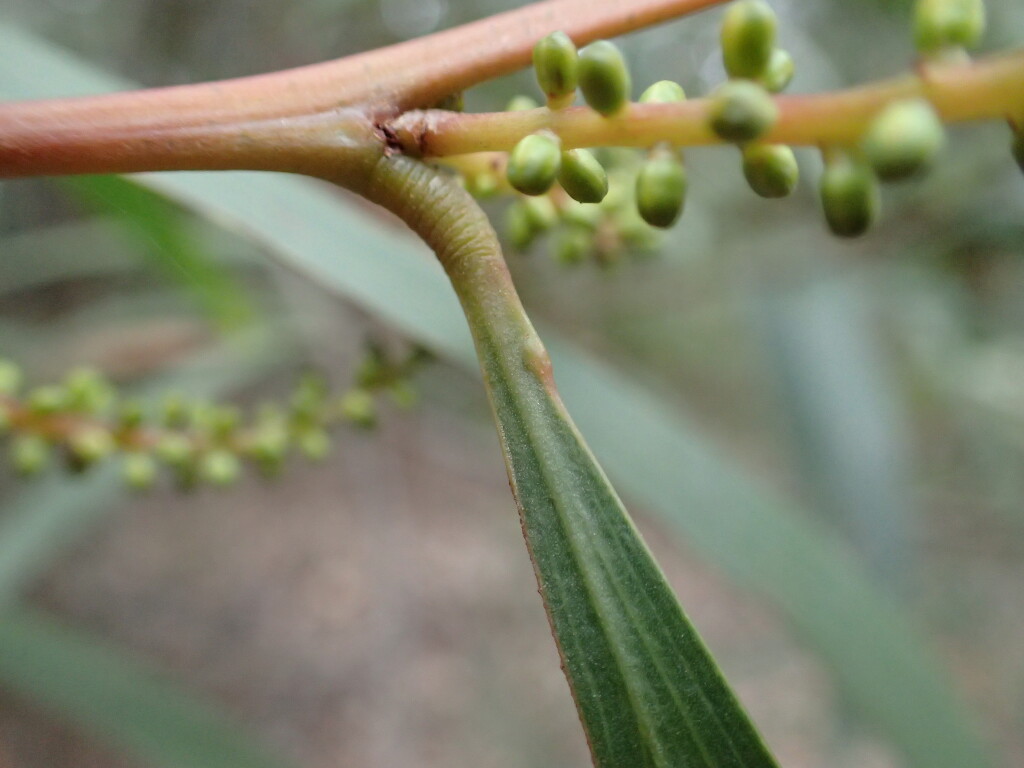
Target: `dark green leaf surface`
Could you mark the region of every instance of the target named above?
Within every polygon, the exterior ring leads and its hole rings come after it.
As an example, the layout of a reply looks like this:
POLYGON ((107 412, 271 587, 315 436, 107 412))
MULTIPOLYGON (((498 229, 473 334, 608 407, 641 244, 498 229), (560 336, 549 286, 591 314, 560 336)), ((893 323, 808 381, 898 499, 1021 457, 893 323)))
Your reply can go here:
POLYGON ((597 766, 612 768, 688 766, 766 768, 775 764, 686 617, 612 488, 560 403, 533 368, 513 353, 520 348, 485 332, 479 347, 528 543, 552 625, 597 766))
POLYGON ((485 214, 453 178, 414 160, 399 156, 376 164, 370 196, 400 216, 433 247, 449 275, 469 322, 496 422, 510 481, 544 603, 597 768, 774 768, 775 762, 684 613, 620 501, 562 405, 552 378, 550 361, 515 292, 495 234, 485 214))
MULTIPOLYGON (((541 330, 554 359, 561 394, 621 490, 672 526, 694 548, 740 583, 773 599, 803 636, 829 664, 846 699, 905 753, 914 768, 959 768, 989 764, 960 702, 950 687, 939 661, 903 609, 879 588, 837 538, 798 507, 750 477, 720 451, 677 409, 635 385, 629 378, 541 330)), ((147 175, 146 183, 222 222, 230 223, 271 245, 284 262, 395 325, 442 355, 474 369, 477 365, 466 326, 444 275, 423 247, 401 232, 390 231, 343 203, 334 189, 298 178, 224 173, 147 175)), ((81 94, 124 88, 129 84, 93 70, 48 45, 16 31, 0 29, 0 43, 5 51, 0 92, 7 99, 81 94)))
POLYGON ((93 732, 125 745, 154 765, 166 768, 284 768, 291 764, 270 756, 257 746, 257 741, 215 710, 211 710, 137 662, 129 662, 124 655, 35 611, 11 610, 0 615, 0 681, 6 689, 26 697, 53 712, 88 725, 93 732))

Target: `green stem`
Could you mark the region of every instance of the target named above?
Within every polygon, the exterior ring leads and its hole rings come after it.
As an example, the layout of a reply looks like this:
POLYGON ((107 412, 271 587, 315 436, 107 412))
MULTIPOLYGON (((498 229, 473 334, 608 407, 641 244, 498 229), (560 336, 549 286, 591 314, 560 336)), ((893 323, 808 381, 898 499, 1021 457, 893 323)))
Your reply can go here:
POLYGON ((772 768, 776 765, 686 617, 610 484, 573 424, 555 389, 550 361, 519 300, 502 257, 496 235, 483 212, 451 177, 406 156, 379 157, 358 191, 396 213, 435 250, 460 299, 474 337, 509 476, 540 590, 596 766, 603 768, 772 768))

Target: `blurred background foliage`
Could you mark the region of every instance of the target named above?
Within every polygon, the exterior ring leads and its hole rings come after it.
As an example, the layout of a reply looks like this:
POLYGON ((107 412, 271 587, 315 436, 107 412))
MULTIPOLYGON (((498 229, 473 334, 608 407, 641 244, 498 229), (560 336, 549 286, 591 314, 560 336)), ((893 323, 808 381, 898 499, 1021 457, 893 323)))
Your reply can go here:
MULTIPOLYGON (((423 253, 386 216, 293 179, 184 176, 19 181, 0 184, 0 351, 50 381, 78 362, 97 365, 124 385, 158 392, 164 386, 249 403, 284 394, 304 369, 316 369, 343 387, 370 337, 389 344, 411 334, 443 354, 419 380, 420 406, 413 414, 390 409, 376 435, 343 434, 328 467, 294 466, 274 485, 250 477, 232 492, 179 495, 168 487, 145 499, 120 500, 111 473, 47 478, 34 488, 0 473, 0 766, 586 766, 585 747, 546 627, 482 396, 447 297, 415 285, 441 284, 423 253)), ((957 127, 941 164, 925 181, 887 189, 882 224, 849 244, 828 237, 813 191, 820 160, 799 151, 803 180, 796 196, 767 203, 745 189, 738 157, 730 148, 687 153, 692 188, 683 219, 654 255, 568 269, 545 256, 510 257, 526 307, 551 340, 568 405, 605 460, 685 605, 786 767, 934 765, 928 751, 974 750, 975 731, 995 766, 1024 764, 1024 182, 1009 156, 1004 124, 957 127), (919 708, 883 688, 889 678, 919 680, 918 698, 965 702, 951 745, 935 740, 935 729, 959 704, 919 708), (675 463, 705 485, 657 486, 675 463), (628 457, 661 450, 658 468, 628 457)), ((29 32, 110 73, 152 86, 251 74, 356 53, 519 5, 501 0, 0 0, 0 24, 29 32)), ((792 91, 821 91, 901 71, 910 64, 909 2, 777 2, 783 43, 799 63, 792 91)), ((622 39, 638 85, 675 78, 694 95, 724 77, 717 52, 717 10, 622 39)), ((62 59, 61 78, 21 59, 5 38, 4 97, 95 90, 88 68, 62 59)), ((1015 0, 991 0, 987 49, 1021 45, 1024 8, 1015 0)), ((529 72, 482 86, 467 94, 467 110, 498 110, 516 93, 536 94, 529 72)))

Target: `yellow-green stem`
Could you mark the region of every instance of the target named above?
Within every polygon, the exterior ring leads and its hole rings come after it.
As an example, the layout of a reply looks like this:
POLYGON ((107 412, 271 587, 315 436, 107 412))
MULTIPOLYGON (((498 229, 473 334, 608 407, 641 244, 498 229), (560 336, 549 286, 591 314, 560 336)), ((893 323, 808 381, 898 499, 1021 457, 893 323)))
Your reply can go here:
MULTIPOLYGON (((1017 51, 972 62, 922 66, 917 73, 859 87, 818 95, 776 96, 780 118, 763 140, 773 143, 796 145, 850 144, 858 140, 869 122, 885 104, 898 99, 921 97, 930 101, 945 122, 1008 118, 1024 116, 1024 51, 1017 51)), ((624 113, 608 119, 583 106, 554 112, 544 109, 508 113, 461 114, 435 111, 406 112, 388 125, 405 151, 426 157, 440 157, 479 152, 509 150, 524 136, 545 128, 560 136, 564 148, 599 146, 650 146, 662 140, 681 146, 721 143, 709 126, 708 99, 694 99, 686 102, 633 104, 624 113)))

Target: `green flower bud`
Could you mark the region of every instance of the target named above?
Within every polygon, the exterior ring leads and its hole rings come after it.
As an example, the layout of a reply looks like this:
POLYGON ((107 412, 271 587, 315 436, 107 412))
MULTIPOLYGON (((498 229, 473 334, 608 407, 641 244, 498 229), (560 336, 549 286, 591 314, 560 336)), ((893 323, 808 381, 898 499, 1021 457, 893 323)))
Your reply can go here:
POLYGON ((672 103, 684 101, 686 98, 684 90, 678 83, 668 80, 662 80, 656 82, 647 88, 639 98, 639 103, 672 103))
POLYGON ((134 400, 126 400, 120 404, 118 409, 117 422, 120 427, 124 429, 134 429, 140 426, 144 420, 145 413, 142 404, 134 400))
POLYGON ((558 220, 558 211, 550 197, 546 195, 524 198, 522 203, 532 226, 536 232, 543 232, 554 226, 558 220))
POLYGON ((677 221, 683 210, 687 185, 685 169, 677 155, 671 151, 657 154, 644 162, 636 179, 636 203, 639 214, 649 225, 660 228, 668 228, 677 221))
POLYGON ((568 224, 592 230, 597 227, 602 217, 602 212, 600 207, 596 205, 580 203, 570 199, 561 212, 562 221, 568 224))
POLYGON ((289 403, 290 411, 289 415, 293 424, 308 426, 323 421, 324 406, 326 406, 327 384, 317 377, 306 376, 293 393, 289 403))
POLYGON ((194 431, 201 433, 206 433, 212 430, 215 418, 216 408, 212 403, 203 401, 197 401, 192 403, 189 410, 187 422, 194 431))
POLYGON ((285 415, 282 407, 278 402, 270 401, 263 401, 257 406, 255 420, 259 425, 276 425, 283 424, 285 420, 285 415))
POLYGON ((568 227, 559 232, 552 245, 552 253, 555 259, 561 264, 568 266, 576 265, 585 261, 593 245, 592 236, 587 230, 577 227, 568 227))
POLYGON ((1016 130, 1012 144, 1012 152, 1015 159, 1022 171, 1024 171, 1024 128, 1016 130))
POLYGON ((945 144, 945 135, 942 123, 931 105, 925 100, 916 99, 891 103, 873 120, 862 141, 862 149, 881 180, 890 181, 905 179, 927 168, 945 144))
POLYGON ((35 475, 42 471, 49 462, 51 451, 49 443, 40 436, 33 434, 18 435, 12 442, 10 449, 11 460, 15 471, 21 476, 26 477, 35 475))
POLYGON ((915 6, 914 25, 915 44, 920 53, 933 53, 944 48, 959 46, 970 48, 976 45, 984 33, 986 24, 986 14, 983 0, 919 0, 915 6))
POLYGON ((786 145, 750 144, 743 148, 743 171, 746 179, 755 193, 766 198, 778 198, 790 195, 796 186, 799 176, 799 169, 792 149, 786 145))
POLYGON ((577 86, 578 70, 578 56, 576 47, 570 38, 564 32, 556 31, 541 39, 533 49, 533 62, 538 84, 547 97, 551 108, 565 106, 571 102, 577 86))
POLYGON ((416 390, 407 379, 398 379, 387 389, 392 401, 400 408, 408 410, 414 407, 418 400, 418 395, 416 390))
POLYGON ((20 367, 12 361, 7 359, 0 359, 0 395, 12 395, 16 394, 20 387, 22 382, 22 373, 20 367))
POLYGON ((500 187, 498 176, 494 173, 485 171, 468 176, 464 179, 467 191, 474 197, 484 199, 495 196, 498 192, 500 187))
POLYGON ((237 430, 241 422, 241 412, 236 406, 220 406, 214 408, 211 417, 210 429, 214 439, 221 440, 225 440, 231 437, 237 430))
POLYGON ((543 133, 529 135, 520 140, 511 153, 507 165, 507 176, 512 187, 525 195, 542 195, 551 188, 558 174, 561 157, 561 153, 558 140, 550 134, 543 133))
POLYGON ((758 80, 770 93, 779 93, 788 87, 795 73, 795 64, 791 55, 785 50, 776 48, 772 53, 767 67, 758 80))
POLYGON ((174 468, 180 468, 190 463, 193 457, 194 451, 193 443, 183 435, 175 433, 169 433, 159 437, 154 450, 156 455, 161 461, 174 468))
POLYGON ((294 410, 306 412, 313 411, 322 406, 328 394, 328 386, 326 381, 321 375, 314 373, 307 373, 301 378, 291 396, 291 403, 294 410))
POLYGON ((349 391, 342 397, 339 403, 339 410, 343 418, 356 426, 369 429, 376 425, 376 406, 371 393, 365 390, 357 388, 349 391))
POLYGON ((533 242, 538 232, 534 224, 529 211, 522 200, 517 200, 506 208, 504 219, 504 231, 509 242, 516 251, 523 252, 527 250, 533 242))
POLYGON ((328 455, 331 449, 331 438, 323 429, 310 429, 299 435, 298 442, 299 448, 308 459, 315 461, 321 461, 328 455))
POLYGON ((530 97, 525 95, 517 95, 511 99, 504 110, 509 112, 526 111, 539 108, 537 101, 530 97))
POLYGON ((65 409, 68 403, 67 393, 64 388, 58 385, 45 385, 34 388, 28 395, 28 407, 35 415, 50 415, 65 409))
POLYGON ((177 393, 169 393, 163 398, 162 406, 161 423, 168 428, 180 428, 186 426, 189 420, 189 408, 183 396, 177 393))
POLYGON ((108 406, 114 398, 114 390, 101 373, 91 368, 77 368, 69 373, 65 381, 65 385, 68 398, 68 407, 77 411, 88 413, 98 413, 108 406))
POLYGON ((741 143, 755 140, 769 130, 776 121, 778 114, 777 107, 768 92, 759 84, 745 80, 734 80, 723 84, 713 94, 710 107, 710 124, 715 133, 724 140, 741 143))
POLYGON ((289 435, 283 423, 279 421, 269 420, 258 428, 252 437, 251 443, 247 447, 247 453, 256 463, 261 473, 266 477, 271 477, 277 474, 282 466, 289 442, 289 435))
POLYGON ((730 5, 725 14, 720 35, 725 68, 731 78, 756 78, 762 75, 768 67, 775 43, 777 20, 774 12, 768 3, 763 0, 739 0, 730 5))
POLYGON ((117 445, 109 431, 101 427, 89 426, 76 431, 68 438, 68 445, 75 468, 83 469, 107 457, 116 449, 117 445))
POLYGON ((841 237, 857 237, 866 232, 876 218, 880 205, 878 181, 873 171, 867 163, 844 154, 827 157, 824 172, 821 179, 820 194, 827 223, 832 232, 841 237))
POLYGON ((581 203, 597 203, 604 199, 608 191, 608 177, 602 165, 591 152, 584 149, 574 149, 562 153, 558 182, 568 195, 581 203))
POLYGON ((614 220, 616 231, 621 242, 630 246, 636 252, 645 253, 654 252, 659 246, 663 235, 659 230, 654 228, 645 221, 635 206, 630 206, 622 209, 616 213, 614 220))
POLYGON ((366 351, 356 371, 355 380, 361 387, 373 387, 378 385, 390 375, 390 368, 383 347, 371 340, 366 346, 366 351))
POLYGON ((135 490, 147 490, 154 485, 157 475, 157 464, 150 455, 146 453, 137 452, 127 454, 122 465, 122 477, 127 486, 135 490))
POLYGON ((231 485, 238 479, 241 471, 241 465, 237 457, 233 452, 223 449, 214 449, 202 454, 199 469, 200 477, 214 486, 225 487, 231 485))
POLYGON ((630 73, 621 53, 616 45, 606 40, 599 40, 581 50, 579 56, 579 85, 587 104, 596 111, 607 117, 621 111, 629 101, 631 89, 630 73))

